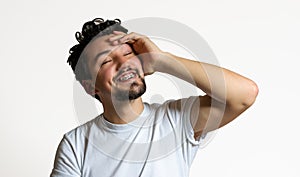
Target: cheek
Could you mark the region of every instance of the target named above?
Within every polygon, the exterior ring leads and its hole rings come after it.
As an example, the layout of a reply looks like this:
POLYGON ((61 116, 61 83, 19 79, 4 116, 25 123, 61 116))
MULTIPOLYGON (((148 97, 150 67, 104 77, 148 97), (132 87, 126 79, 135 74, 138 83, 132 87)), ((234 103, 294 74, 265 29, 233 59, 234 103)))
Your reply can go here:
POLYGON ((98 74, 99 68, 97 65, 93 65, 95 66, 90 67, 90 71, 91 77, 93 81, 96 81, 97 78, 99 73, 98 74))
POLYGON ((113 77, 112 72, 112 70, 104 69, 102 70, 97 73, 96 84, 96 88, 100 89, 104 89, 103 88, 108 86, 111 85, 111 78, 113 77))
POLYGON ((134 57, 136 58, 132 59, 132 64, 133 62, 135 66, 136 66, 142 76, 143 74, 143 70, 141 62, 138 58, 139 57, 134 57))

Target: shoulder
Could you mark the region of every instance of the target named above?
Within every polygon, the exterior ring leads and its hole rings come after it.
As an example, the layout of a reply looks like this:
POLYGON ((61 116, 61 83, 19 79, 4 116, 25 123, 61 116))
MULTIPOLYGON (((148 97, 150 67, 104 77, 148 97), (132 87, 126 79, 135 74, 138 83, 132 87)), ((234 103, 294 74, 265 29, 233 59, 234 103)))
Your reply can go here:
POLYGON ((90 133, 92 131, 93 127, 97 126, 97 123, 101 115, 99 115, 91 120, 81 125, 80 125, 64 134, 64 139, 66 139, 73 142, 80 139, 84 139, 88 133, 90 133))
POLYGON ((175 109, 179 110, 181 109, 185 109, 193 104, 198 101, 199 101, 199 96, 189 96, 189 97, 177 99, 171 99, 167 100, 162 103, 143 103, 150 106, 149 107, 153 110, 158 109, 175 109))
POLYGON ((167 100, 162 103, 154 103, 148 104, 152 113, 156 113, 151 115, 153 115, 161 117, 167 117, 172 119, 176 119, 185 116, 183 117, 187 117, 192 110, 192 108, 195 102, 197 102, 198 99, 199 101, 199 96, 190 96, 190 97, 178 99, 173 99, 167 100))

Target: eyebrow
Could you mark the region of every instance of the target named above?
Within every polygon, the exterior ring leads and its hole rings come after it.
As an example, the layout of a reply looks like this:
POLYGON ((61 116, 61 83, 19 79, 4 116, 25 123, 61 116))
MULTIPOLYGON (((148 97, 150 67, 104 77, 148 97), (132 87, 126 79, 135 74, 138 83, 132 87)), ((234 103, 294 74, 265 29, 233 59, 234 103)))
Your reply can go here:
POLYGON ((94 58, 94 62, 96 62, 101 55, 111 52, 111 50, 106 50, 104 51, 103 51, 97 54, 94 58))

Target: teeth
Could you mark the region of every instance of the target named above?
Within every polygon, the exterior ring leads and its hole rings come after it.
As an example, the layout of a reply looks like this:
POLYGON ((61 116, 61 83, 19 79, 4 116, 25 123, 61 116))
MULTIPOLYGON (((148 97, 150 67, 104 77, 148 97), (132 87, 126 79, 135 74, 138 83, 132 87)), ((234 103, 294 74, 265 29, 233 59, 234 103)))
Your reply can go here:
POLYGON ((119 79, 121 81, 125 81, 134 77, 136 75, 133 73, 129 73, 131 74, 127 74, 119 79))

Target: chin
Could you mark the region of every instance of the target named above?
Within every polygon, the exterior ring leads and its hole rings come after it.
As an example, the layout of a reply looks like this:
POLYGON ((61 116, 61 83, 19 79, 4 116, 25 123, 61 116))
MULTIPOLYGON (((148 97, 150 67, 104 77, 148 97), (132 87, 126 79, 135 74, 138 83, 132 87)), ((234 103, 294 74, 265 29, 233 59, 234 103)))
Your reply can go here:
POLYGON ((141 82, 133 82, 130 86, 130 88, 125 90, 126 89, 119 89, 117 87, 114 94, 114 98, 119 101, 123 101, 134 100, 142 96, 146 91, 146 85, 144 79, 141 79, 141 82))

